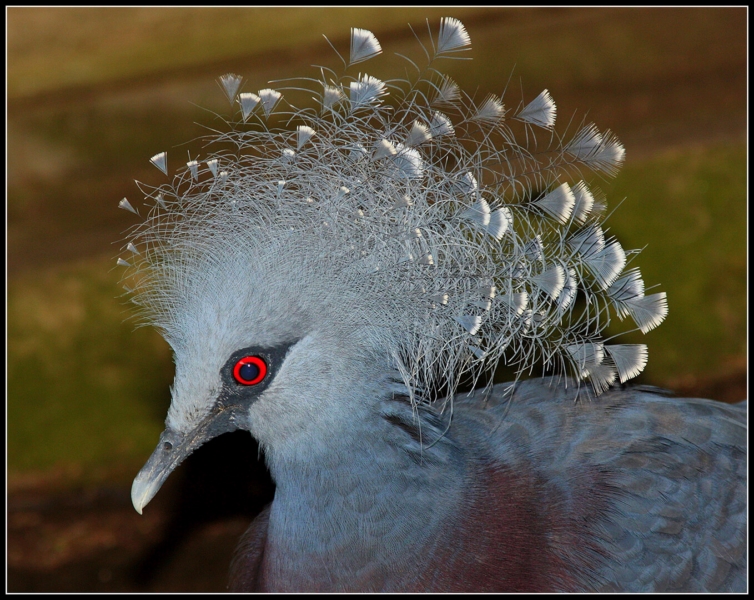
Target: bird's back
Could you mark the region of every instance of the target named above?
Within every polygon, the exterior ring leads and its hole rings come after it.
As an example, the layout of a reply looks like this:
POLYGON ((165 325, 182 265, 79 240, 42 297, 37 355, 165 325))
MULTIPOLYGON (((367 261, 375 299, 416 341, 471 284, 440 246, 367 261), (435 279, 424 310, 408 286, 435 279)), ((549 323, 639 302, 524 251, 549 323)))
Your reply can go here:
MULTIPOLYGON (((485 447, 490 454, 487 462, 494 471, 504 465, 506 484, 521 487, 513 500, 525 502, 530 512, 518 509, 524 530, 529 526, 541 532, 550 558, 594 589, 605 591, 744 591, 746 584, 746 408, 742 405, 732 406, 708 400, 672 398, 652 387, 613 389, 595 399, 574 390, 539 379, 478 392, 454 405, 453 435, 467 447, 485 447)), ((489 498, 501 510, 509 510, 497 499, 489 498)))

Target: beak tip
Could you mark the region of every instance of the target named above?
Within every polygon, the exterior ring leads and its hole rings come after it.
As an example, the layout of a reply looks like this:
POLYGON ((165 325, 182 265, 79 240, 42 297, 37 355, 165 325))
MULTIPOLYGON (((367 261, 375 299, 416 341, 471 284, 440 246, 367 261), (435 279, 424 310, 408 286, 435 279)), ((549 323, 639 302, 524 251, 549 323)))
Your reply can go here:
POLYGON ((139 515, 142 515, 143 510, 144 506, 137 498, 133 497, 132 498, 132 503, 134 508, 139 515))
POLYGON ((149 493, 151 486, 145 485, 146 482, 142 478, 140 473, 134 480, 131 491, 131 498, 133 506, 137 513, 141 515, 144 507, 148 504, 154 494, 149 493))

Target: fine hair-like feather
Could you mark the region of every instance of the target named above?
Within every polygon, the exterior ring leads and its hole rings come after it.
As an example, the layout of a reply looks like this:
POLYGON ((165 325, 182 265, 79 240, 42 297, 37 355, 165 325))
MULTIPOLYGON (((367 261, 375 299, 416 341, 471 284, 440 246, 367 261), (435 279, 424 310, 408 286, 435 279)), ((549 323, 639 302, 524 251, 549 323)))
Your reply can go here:
MULTIPOLYGON (((522 375, 538 366, 590 382, 596 393, 639 375, 648 360, 644 344, 606 344, 602 334, 613 318, 630 319, 644 333, 659 325, 668 311, 664 292, 647 295, 638 268, 624 269, 631 255, 603 230, 603 205, 592 179, 616 174, 624 160, 624 149, 615 136, 587 122, 568 140, 555 133, 556 106, 547 89, 519 110, 504 106, 503 99, 491 94, 478 103, 440 70, 442 61, 470 50, 469 35, 460 20, 445 18, 423 49, 428 63, 422 67, 407 58, 413 77, 383 81, 352 69, 383 52, 375 35, 365 29, 352 29, 349 60, 343 73, 321 68, 317 77, 301 78, 286 88, 244 92, 240 75, 224 74, 218 83, 234 109, 226 130, 212 135, 210 153, 179 168, 168 184, 140 187, 151 201, 147 218, 135 228, 118 263, 127 267, 135 301, 145 321, 158 327, 176 351, 190 339, 189 305, 212 301, 230 311, 239 309, 253 288, 264 289, 270 311, 299 328, 322 329, 355 339, 391 363, 413 402, 432 401, 440 390, 451 397, 462 376, 493 370, 501 361, 522 375), (308 90, 314 105, 299 109, 286 101, 286 90, 308 90)), ((150 159, 161 172, 168 174, 167 153, 161 152, 150 159)), ((241 315, 237 318, 267 318, 267 314, 241 315)), ((119 206, 136 212, 125 197, 119 206)))

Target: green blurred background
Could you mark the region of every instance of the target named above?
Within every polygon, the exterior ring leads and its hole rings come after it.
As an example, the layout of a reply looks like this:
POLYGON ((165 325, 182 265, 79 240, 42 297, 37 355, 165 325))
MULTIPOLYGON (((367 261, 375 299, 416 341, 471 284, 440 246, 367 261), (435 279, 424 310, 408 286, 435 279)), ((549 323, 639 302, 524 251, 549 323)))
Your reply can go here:
POLYGON ((362 68, 379 77, 402 76, 404 67, 393 51, 416 57, 421 53, 407 22, 426 40, 426 17, 436 33, 440 16, 460 17, 471 35, 473 61, 448 61, 443 65, 462 88, 481 97, 508 89, 504 101, 511 107, 548 87, 557 104, 561 132, 573 115, 614 131, 627 148, 627 163, 616 179, 602 184, 611 208, 626 198, 609 224, 626 248, 646 247, 639 260, 645 280, 668 293, 670 313, 666 323, 643 339, 650 347, 650 363, 641 381, 732 401, 745 395, 747 337, 746 8, 580 9, 457 9, 95 8, 9 8, 8 16, 8 385, 7 428, 9 492, 115 481, 126 485, 154 447, 168 406, 172 366, 168 347, 152 330, 136 329, 119 285, 115 259, 135 216, 116 207, 124 195, 137 207, 142 199, 132 180, 163 181, 148 159, 164 149, 175 159, 190 148, 195 156, 201 146, 183 144, 203 133, 198 123, 212 125, 212 110, 227 115, 228 105, 214 78, 229 71, 245 76, 244 91, 257 91, 273 79, 313 73, 310 64, 337 66, 338 60, 321 34, 347 55, 350 26, 373 30, 386 52, 362 68))

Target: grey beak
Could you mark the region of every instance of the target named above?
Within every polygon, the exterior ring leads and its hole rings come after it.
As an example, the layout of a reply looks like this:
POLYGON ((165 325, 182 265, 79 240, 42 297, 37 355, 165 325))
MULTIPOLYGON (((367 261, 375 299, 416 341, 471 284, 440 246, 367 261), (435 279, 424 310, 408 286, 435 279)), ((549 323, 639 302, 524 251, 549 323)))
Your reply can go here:
POLYGON ((239 428, 232 408, 218 404, 212 412, 206 417, 191 431, 185 434, 169 428, 165 429, 161 435, 157 446, 144 466, 137 475, 132 484, 131 497, 134 507, 139 514, 157 493, 167 478, 178 465, 195 450, 206 442, 223 433, 234 431, 239 428))

